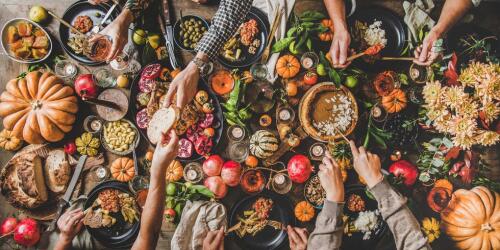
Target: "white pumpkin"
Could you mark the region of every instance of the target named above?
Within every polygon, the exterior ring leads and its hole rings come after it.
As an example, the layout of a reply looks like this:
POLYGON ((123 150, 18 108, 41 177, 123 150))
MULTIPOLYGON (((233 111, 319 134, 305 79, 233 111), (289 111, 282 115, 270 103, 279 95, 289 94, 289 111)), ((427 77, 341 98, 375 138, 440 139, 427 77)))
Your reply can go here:
POLYGON ((274 134, 266 130, 260 130, 255 132, 250 139, 250 152, 254 155, 259 158, 266 158, 272 156, 274 152, 278 150, 279 146, 279 142, 274 134))

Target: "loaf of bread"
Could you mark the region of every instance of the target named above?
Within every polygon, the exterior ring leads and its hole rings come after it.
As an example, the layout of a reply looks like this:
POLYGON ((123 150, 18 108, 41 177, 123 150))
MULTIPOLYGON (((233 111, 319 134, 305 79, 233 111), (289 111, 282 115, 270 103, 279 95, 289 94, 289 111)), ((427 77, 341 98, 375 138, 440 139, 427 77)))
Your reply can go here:
POLYGON ((69 162, 66 157, 64 150, 60 149, 55 149, 50 151, 48 156, 46 159, 44 167, 45 181, 49 189, 53 192, 57 194, 64 193, 69 182, 71 177, 71 168, 69 162))
POLYGON ((11 159, 1 172, 0 177, 0 182, 1 192, 6 198, 8 202, 17 207, 32 209, 37 207, 46 202, 48 198, 47 189, 45 185, 45 180, 43 171, 42 158, 35 153, 31 152, 17 155, 11 159))

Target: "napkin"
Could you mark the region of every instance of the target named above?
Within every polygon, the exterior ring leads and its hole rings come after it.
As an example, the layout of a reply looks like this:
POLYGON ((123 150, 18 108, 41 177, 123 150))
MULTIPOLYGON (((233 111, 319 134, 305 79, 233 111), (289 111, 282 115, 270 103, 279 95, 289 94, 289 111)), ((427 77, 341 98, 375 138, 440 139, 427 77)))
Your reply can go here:
POLYGON ((403 1, 403 8, 405 12, 404 21, 408 28, 409 34, 409 38, 414 42, 418 40, 419 31, 422 27, 426 27, 430 30, 435 24, 435 22, 429 15, 429 14, 435 6, 433 0, 416 0, 413 4, 408 1, 403 1))
MULTIPOLYGON (((277 28, 274 38, 277 40, 284 38, 286 34, 286 26, 288 18, 292 11, 294 6, 295 0, 253 0, 253 6, 261 10, 268 15, 267 16, 271 26, 274 19, 275 10, 278 9, 281 15, 280 24, 277 28)), ((279 53, 271 53, 268 60, 266 64, 269 72, 267 80, 272 83, 278 78, 275 72, 275 66, 277 61, 279 57, 279 53)))

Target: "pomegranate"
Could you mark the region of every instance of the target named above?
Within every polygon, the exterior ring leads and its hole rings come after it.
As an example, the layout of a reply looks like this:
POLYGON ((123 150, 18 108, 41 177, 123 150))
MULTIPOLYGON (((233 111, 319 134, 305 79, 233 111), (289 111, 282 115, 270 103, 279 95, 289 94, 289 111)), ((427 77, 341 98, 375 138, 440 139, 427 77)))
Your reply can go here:
POLYGON ((214 193, 215 197, 215 198, 222 199, 227 193, 228 189, 226 185, 220 176, 212 176, 205 179, 204 184, 208 189, 214 193))
POLYGON ((409 162, 405 160, 399 160, 401 161, 394 162, 389 168, 389 172, 393 174, 397 177, 399 177, 403 178, 403 182, 405 186, 409 187, 413 185, 416 181, 418 175, 418 171, 416 167, 412 164, 409 162))
POLYGON ((28 218, 21 220, 17 225, 14 231, 14 241, 19 244, 28 247, 35 245, 38 242, 40 238, 40 231, 37 223, 34 219, 28 218))
POLYGON ((176 214, 175 210, 171 208, 166 209, 164 210, 164 214, 168 220, 169 219, 175 218, 176 214))
POLYGON ((12 217, 7 217, 2 223, 0 229, 0 236, 3 236, 11 233, 15 228, 18 222, 16 218, 12 217))
POLYGON ((74 83, 75 90, 78 95, 83 99, 88 99, 97 98, 98 88, 96 84, 94 76, 91 74, 80 74, 76 79, 74 83))
POLYGON ((287 170, 291 180, 296 183, 304 183, 310 176, 313 170, 312 165, 310 161, 306 156, 299 154, 297 154, 290 159, 287 166, 287 170))
POLYGON ((64 145, 64 152, 70 155, 72 155, 76 153, 77 149, 76 144, 73 142, 69 142, 64 145))
POLYGON ((234 187, 238 185, 239 183, 242 170, 240 163, 233 161, 228 161, 223 164, 223 165, 221 173, 221 177, 224 183, 230 187, 234 187))
POLYGON ((208 176, 217 176, 221 174, 222 167, 224 163, 224 160, 218 155, 210 155, 203 163, 203 169, 204 173, 208 176))

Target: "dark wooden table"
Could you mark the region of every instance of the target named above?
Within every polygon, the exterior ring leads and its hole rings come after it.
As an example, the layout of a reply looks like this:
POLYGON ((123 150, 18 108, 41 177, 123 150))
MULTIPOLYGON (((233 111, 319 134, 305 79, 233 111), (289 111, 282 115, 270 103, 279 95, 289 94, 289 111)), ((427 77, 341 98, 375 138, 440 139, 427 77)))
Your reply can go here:
MULTIPOLYGON (((59 0, 2 0, 0 3, 0 26, 9 20, 15 17, 27 17, 29 9, 32 5, 40 4, 57 14, 62 15, 68 6, 75 1, 59 0)), ((470 12, 474 17, 474 22, 498 35, 500 31, 498 12, 500 8, 500 3, 484 2, 479 7, 474 9, 470 12)), ((5 56, 0 55, 0 91, 3 91, 7 82, 18 75, 22 72, 27 70, 27 66, 13 61, 5 56)), ((173 5, 177 18, 179 15, 179 10, 183 9, 183 15, 192 14, 199 15, 209 19, 215 12, 218 6, 201 6, 191 2, 190 0, 173 0, 173 5)), ((404 14, 402 6, 402 1, 362 0, 358 0, 358 8, 372 4, 383 6, 393 10, 401 16, 404 14)), ((295 11, 299 13, 304 10, 313 9, 319 10, 324 9, 322 1, 304 0, 296 0, 295 11)), ((172 230, 166 224, 161 234, 157 249, 169 249, 172 230)), ((231 205, 244 196, 239 187, 230 190, 228 195, 223 201, 229 211, 231 205)), ((500 177, 500 170, 499 158, 497 154, 498 149, 492 151, 486 158, 494 168, 493 174, 496 179, 500 177)), ((0 219, 15 212, 15 209, 5 202, 4 198, 0 195, 0 219)), ((59 23, 53 19, 48 25, 47 28, 52 35, 58 39, 58 32, 59 23)), ((302 186, 298 186, 294 185, 290 197, 294 200, 302 199, 302 186)), ((379 249, 390 249, 395 247, 389 243, 392 241, 390 233, 386 238, 382 240, 379 249)), ((0 151, 0 166, 2 166, 12 157, 12 153, 0 151)), ((438 0, 437 6, 432 14, 437 19, 442 5, 444 1, 438 0)), ((181 52, 180 54, 184 62, 188 62, 192 58, 192 54, 185 52, 181 52)), ((233 242, 226 242, 226 249, 237 249, 233 242)), ((439 249, 449 248, 447 242, 439 245, 439 249)), ((299 225, 300 226, 307 226, 311 231, 313 227, 312 223, 299 225)), ((91 70, 96 68, 89 67, 91 70)))

